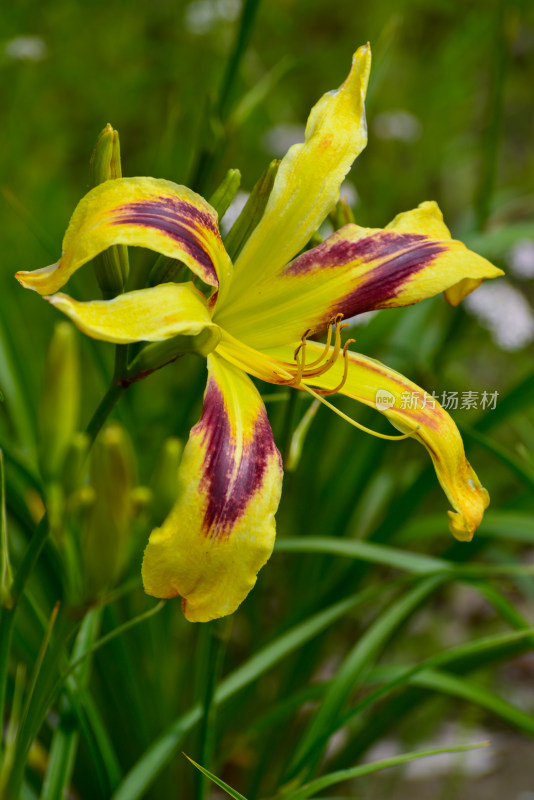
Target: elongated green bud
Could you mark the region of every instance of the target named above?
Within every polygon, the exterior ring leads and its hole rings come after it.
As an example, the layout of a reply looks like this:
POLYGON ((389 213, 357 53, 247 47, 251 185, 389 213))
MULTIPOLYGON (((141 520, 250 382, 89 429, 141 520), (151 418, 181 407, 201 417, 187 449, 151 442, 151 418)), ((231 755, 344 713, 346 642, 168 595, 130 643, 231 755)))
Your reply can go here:
POLYGON ((345 197, 342 196, 331 213, 330 218, 334 227, 334 230, 338 230, 346 225, 350 223, 354 223, 355 219, 352 211, 345 197))
POLYGON ((305 441, 310 427, 320 406, 320 402, 314 399, 305 413, 294 431, 290 441, 288 456, 285 462, 284 467, 286 471, 295 471, 300 461, 305 441))
POLYGON ((149 483, 153 493, 153 510, 156 524, 160 525, 167 516, 177 499, 178 477, 178 471, 184 447, 183 441, 175 437, 169 437, 165 442, 159 454, 149 483))
POLYGON ((2 607, 11 608, 12 604, 11 589, 13 581, 9 555, 5 498, 5 487, 4 464, 3 452, 0 449, 0 604, 2 607))
POLYGON ((77 490, 81 483, 84 471, 84 466, 89 449, 90 443, 89 437, 85 433, 77 432, 72 438, 70 442, 64 459, 62 473, 62 484, 65 494, 68 495, 77 490))
POLYGON ((149 274, 148 283, 149 286, 155 286, 162 283, 173 282, 181 282, 191 280, 192 273, 186 265, 178 260, 170 258, 161 254, 154 264, 149 274))
MULTIPOLYGON (((99 135, 90 162, 90 185, 93 187, 109 180, 122 177, 119 136, 117 132, 109 123, 99 135)), ((129 273, 129 264, 127 247, 123 245, 114 245, 94 259, 95 273, 104 299, 109 299, 122 292, 129 273)))
POLYGON ((117 423, 112 423, 104 429, 96 441, 91 456, 90 481, 94 491, 94 501, 90 507, 81 542, 83 570, 87 596, 91 599, 115 584, 129 556, 134 505, 132 495, 136 482, 136 463, 133 448, 127 432, 117 423))
POLYGON ((221 183, 210 198, 209 202, 216 211, 220 220, 225 214, 238 191, 241 181, 241 172, 237 169, 230 169, 221 183))
POLYGON ((234 261, 262 217, 269 198, 280 163, 280 160, 273 160, 255 185, 241 213, 226 237, 225 246, 228 253, 234 261))
POLYGON ((39 405, 38 422, 39 438, 38 449, 41 472, 46 481, 54 480, 61 474, 66 453, 72 439, 77 429, 80 404, 80 371, 77 333, 70 323, 63 321, 56 324, 46 357, 43 387, 39 405))

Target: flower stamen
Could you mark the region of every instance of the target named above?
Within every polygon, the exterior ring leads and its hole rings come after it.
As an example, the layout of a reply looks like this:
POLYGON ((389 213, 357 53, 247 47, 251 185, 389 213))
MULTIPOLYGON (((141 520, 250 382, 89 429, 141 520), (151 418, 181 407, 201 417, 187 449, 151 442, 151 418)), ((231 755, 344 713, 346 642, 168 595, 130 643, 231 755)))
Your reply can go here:
POLYGON ((350 344, 355 342, 355 339, 348 339, 345 344, 343 350, 344 369, 343 376, 339 384, 335 388, 331 389, 315 390, 319 395, 327 395, 334 394, 340 391, 345 383, 347 379, 348 372, 349 360, 347 356, 347 351, 350 344))

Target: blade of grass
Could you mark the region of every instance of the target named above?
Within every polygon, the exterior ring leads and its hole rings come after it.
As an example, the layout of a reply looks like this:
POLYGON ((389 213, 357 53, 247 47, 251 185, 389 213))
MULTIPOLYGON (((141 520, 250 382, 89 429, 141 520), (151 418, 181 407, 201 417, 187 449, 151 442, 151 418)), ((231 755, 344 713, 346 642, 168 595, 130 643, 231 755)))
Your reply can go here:
MULTIPOLYGON (((394 677, 390 679, 383 685, 368 695, 351 709, 343 719, 342 724, 357 716, 381 698, 408 682, 417 683, 416 679, 420 673, 467 658, 480 657, 484 652, 489 654, 505 645, 527 639, 534 641, 534 628, 527 628, 526 630, 516 631, 496 636, 486 637, 474 642, 470 641, 464 644, 433 656, 412 667, 403 670, 393 669, 394 677)), ((534 727, 530 728, 534 735, 534 727)), ((531 725, 534 726, 534 718, 531 725)))
MULTIPOLYGON (((228 675, 219 685, 215 693, 214 704, 218 705, 223 703, 256 680, 283 659, 328 628, 336 621, 354 609, 381 594, 383 587, 372 587, 336 603, 293 627, 263 648, 240 667, 228 675)), ((111 800, 139 800, 172 756, 181 743, 185 735, 197 725, 201 718, 201 706, 197 705, 173 723, 144 754, 125 777, 111 800)))
POLYGON ((366 775, 383 769, 408 763, 417 759, 440 754, 464 752, 475 749, 488 746, 489 742, 485 741, 479 743, 417 751, 381 760, 349 769, 342 770, 325 775, 303 786, 296 791, 282 792, 280 797, 286 800, 303 800, 329 786, 366 775))
POLYGON ((200 772, 204 776, 221 788, 231 797, 235 800, 246 800, 246 798, 238 792, 205 768, 197 763, 184 752, 184 755, 200 772))
MULTIPOLYGON (((72 704, 67 697, 63 697, 61 703, 61 715, 53 736, 46 773, 41 793, 41 800, 54 800, 66 794, 72 776, 79 738, 76 715, 74 713, 72 704)), ((71 661, 76 661, 89 649, 97 636, 101 618, 101 609, 96 608, 87 613, 80 626, 74 647, 71 661)), ((87 685, 90 667, 89 659, 81 663, 67 680, 70 696, 74 695, 87 685)))
POLYGON ((292 777, 305 770, 308 775, 316 767, 323 746, 336 726, 336 721, 341 710, 357 683, 363 672, 379 654, 386 644, 425 599, 439 588, 446 578, 439 576, 423 580, 395 601, 373 622, 346 657, 331 684, 322 703, 301 740, 289 767, 289 775, 292 777))
POLYGON ((412 553, 399 549, 383 545, 374 544, 366 541, 341 539, 332 537, 300 537, 296 538, 279 539, 275 546, 275 552, 309 552, 326 553, 345 556, 373 563, 391 567, 417 574, 427 574, 454 570, 456 565, 439 558, 416 553, 412 553))

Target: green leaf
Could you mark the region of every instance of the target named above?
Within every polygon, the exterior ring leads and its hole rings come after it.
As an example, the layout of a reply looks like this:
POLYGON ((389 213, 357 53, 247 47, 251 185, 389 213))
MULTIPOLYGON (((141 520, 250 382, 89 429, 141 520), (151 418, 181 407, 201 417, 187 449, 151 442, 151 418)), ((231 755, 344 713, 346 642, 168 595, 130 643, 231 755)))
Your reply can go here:
POLYGON ((331 537, 297 537, 277 540, 275 547, 275 552, 314 552, 345 556, 406 571, 417 574, 430 574, 454 570, 456 565, 445 560, 417 553, 412 553, 399 549, 358 540, 350 540, 331 537))
POLYGON ((236 800, 247 800, 246 798, 219 778, 202 766, 197 763, 184 752, 185 757, 204 775, 221 788, 230 796, 236 800))
MULTIPOLYGON (((340 724, 345 724, 349 719, 361 714, 363 710, 371 705, 385 695, 390 693, 395 689, 409 682, 419 685, 418 678, 421 673, 426 673, 435 667, 442 666, 465 659, 471 659, 475 656, 479 657, 485 653, 490 654, 505 645, 534 637, 534 628, 529 628, 525 630, 510 632, 496 636, 486 637, 474 642, 469 641, 459 646, 437 654, 412 667, 402 670, 395 668, 388 670, 378 670, 373 673, 375 677, 380 674, 393 675, 385 684, 369 694, 363 700, 353 707, 340 724)), ((534 726, 531 731, 534 733, 534 726)))
POLYGON ((380 770, 410 762, 425 757, 447 753, 463 752, 488 746, 490 742, 483 742, 474 744, 431 749, 413 752, 381 760, 349 769, 333 772, 308 783, 296 791, 280 794, 284 800, 303 800, 331 785, 363 776, 380 770))
POLYGON ((345 658, 336 676, 331 682, 322 703, 297 748, 289 772, 294 774, 303 769, 310 770, 319 756, 321 747, 336 728, 337 718, 350 694, 358 684, 363 672, 380 653, 389 640, 399 628, 430 594, 437 590, 444 581, 445 577, 434 577, 422 581, 404 595, 394 601, 372 624, 345 658))
MULTIPOLYGON (((278 663, 351 611, 382 593, 383 587, 372 587, 339 602, 320 612, 294 627, 271 642, 223 680, 215 692, 214 704, 219 705, 255 681, 278 663)), ((199 723, 202 715, 201 706, 197 705, 173 723, 152 745, 139 760, 126 776, 113 796, 111 800, 139 800, 182 742, 183 738, 199 723)))

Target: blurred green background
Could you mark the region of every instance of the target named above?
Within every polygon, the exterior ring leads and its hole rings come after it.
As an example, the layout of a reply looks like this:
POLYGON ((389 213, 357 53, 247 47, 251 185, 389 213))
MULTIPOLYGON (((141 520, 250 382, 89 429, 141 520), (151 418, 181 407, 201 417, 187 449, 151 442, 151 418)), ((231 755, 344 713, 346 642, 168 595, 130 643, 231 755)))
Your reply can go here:
MULTIPOLYGON (((349 176, 347 195, 358 224, 381 227, 397 214, 431 198, 439 203, 454 234, 508 272, 505 287, 478 304, 452 310, 441 297, 409 309, 381 312, 355 330, 356 348, 398 369, 431 392, 499 392, 496 410, 462 409, 451 411, 463 432, 469 458, 493 498, 488 517, 469 551, 448 539, 447 506, 423 449, 414 442, 384 443, 352 431, 322 407, 307 436, 297 470, 287 474, 278 521, 279 538, 307 535, 367 539, 458 561, 481 557, 496 565, 531 561, 534 543, 534 218, 534 8, 530 0, 376 0, 372 3, 317 0, 266 0, 258 6, 254 28, 230 92, 224 125, 213 115, 242 13, 239 0, 41 2, 21 0, 0 7, 0 253, 0 332, 5 401, 0 412, 1 440, 30 463, 34 457, 36 419, 45 355, 58 313, 13 280, 16 270, 40 268, 57 260, 70 214, 88 188, 88 161, 98 133, 109 121, 121 134, 123 175, 152 175, 191 185, 209 197, 230 167, 242 170, 242 189, 249 192, 269 161, 299 138, 311 105, 345 79, 355 47, 370 40, 374 59, 367 103, 369 142, 349 176), (21 409, 4 376, 11 374, 24 390, 25 407, 21 409), (211 172, 199 175, 198 161, 216 143, 211 172), (264 89, 256 105, 249 93, 258 86, 264 89)), ((125 774, 160 733, 195 696, 187 675, 199 632, 180 618, 178 604, 168 603, 146 638, 135 633, 113 652, 98 656, 94 691, 125 774), (141 674, 123 680, 133 663, 141 674)), ((290 711, 300 708, 297 695, 312 675, 334 673, 347 648, 369 623, 369 613, 343 623, 313 650, 306 649, 225 715, 217 734, 219 771, 250 798, 272 792, 287 773, 283 755, 304 723, 298 713, 276 749, 268 710, 287 696, 290 711)), ((382 565, 373 570, 329 555, 276 553, 235 621, 225 669, 234 667, 276 635, 358 588, 389 583, 392 571, 382 565)), ((163 444, 169 435, 183 438, 199 416, 205 365, 189 356, 131 388, 114 413, 132 436, 139 464, 139 483, 149 484, 163 444)), ((533 579, 498 584, 508 611, 492 611, 472 589, 450 588, 425 609, 399 645, 387 652, 386 664, 418 660, 449 645, 501 629, 500 615, 514 628, 532 619, 533 579)), ((334 751, 333 763, 346 767, 404 720, 403 741, 417 740, 410 722, 413 693, 404 703, 388 706, 334 751)), ((79 336, 83 361, 83 426, 109 384, 114 348, 79 336)), ((524 651, 508 649, 494 659, 509 658, 503 672, 489 664, 480 681, 512 698, 514 681, 526 688, 514 701, 532 714, 531 663, 513 661, 524 651)), ((28 609, 15 642, 17 659, 32 664, 41 633, 28 609)), ((482 787, 480 797, 508 796, 513 800, 532 786, 529 778, 503 777, 501 769, 492 788, 482 787)), ((263 386, 276 439, 281 447, 288 429, 288 407, 263 386)), ((88 782, 90 798, 109 796, 94 779, 86 742, 74 775, 79 787, 88 782)), ((421 732, 435 733, 451 709, 441 700, 415 719, 421 732)), ((141 591, 105 618, 106 630, 146 608, 141 591)), ((99 296, 90 268, 73 278, 67 289, 81 300, 99 296)), ((171 766, 147 796, 172 797, 177 773, 190 775, 181 762, 171 766)), ((406 784, 361 785, 369 797, 406 797, 406 784)), ((10 499, 16 561, 26 539, 22 513, 10 499)), ((479 797, 452 780, 421 797, 479 797)), ((136 576, 150 521, 139 526, 129 576, 136 576)), ((374 428, 379 425, 373 415, 341 402, 343 408, 374 428)), ((531 754, 533 727, 523 721, 520 743, 531 754)), ((486 723, 485 712, 470 708, 452 715, 486 723)), ((48 615, 55 599, 50 585, 42 613, 48 615)), ((298 420, 307 404, 300 398, 292 412, 298 420)), ((459 662, 456 672, 482 665, 459 662)))

